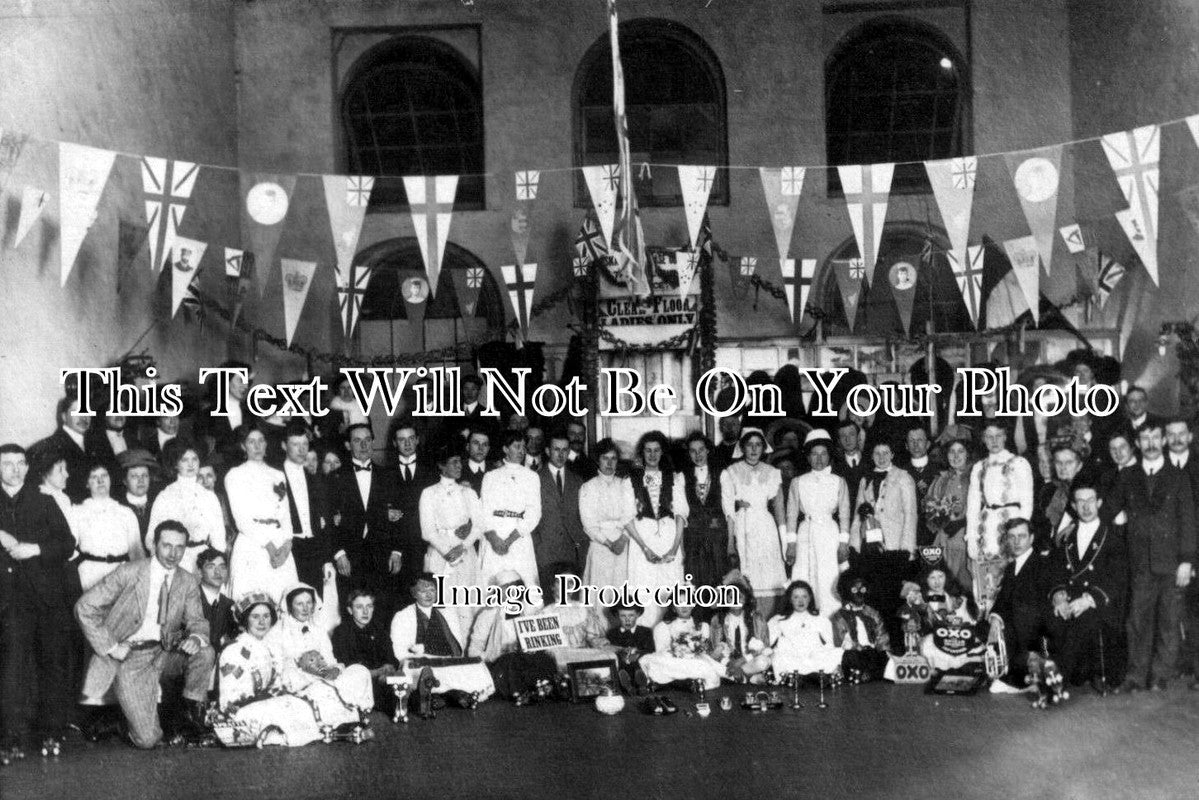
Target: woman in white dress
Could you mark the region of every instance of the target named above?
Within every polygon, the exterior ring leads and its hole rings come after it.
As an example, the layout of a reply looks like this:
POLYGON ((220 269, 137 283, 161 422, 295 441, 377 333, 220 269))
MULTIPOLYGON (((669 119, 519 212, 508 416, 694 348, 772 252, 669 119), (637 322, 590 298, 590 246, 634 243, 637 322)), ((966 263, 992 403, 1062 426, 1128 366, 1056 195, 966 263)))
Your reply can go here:
POLYGON ((842 565, 847 563, 849 552, 849 531, 850 515, 848 489, 845 479, 832 473, 830 465, 830 436, 825 430, 817 429, 808 434, 805 444, 810 471, 795 478, 790 488, 787 506, 787 526, 789 539, 793 537, 795 562, 790 576, 792 581, 805 581, 815 588, 816 604, 830 614, 840 607, 835 591, 842 565))
POLYGON ((78 568, 82 591, 88 590, 124 562, 140 560, 145 557, 137 519, 133 511, 110 497, 111 481, 108 470, 103 464, 96 464, 90 469, 87 484, 91 496, 75 509, 75 527, 80 558, 78 568))
MULTIPOLYGON (((443 576, 446 589, 454 587, 467 588, 477 586, 479 565, 477 553, 477 544, 482 535, 481 505, 478 497, 470 487, 458 483, 462 476, 462 456, 457 452, 446 447, 437 456, 440 481, 422 490, 419 501, 419 516, 422 539, 428 544, 424 560, 424 570, 436 576, 443 576)), ((463 629, 469 630, 478 609, 472 606, 460 605, 455 608, 463 629)))
POLYGON ((246 462, 230 470, 225 479, 226 493, 238 532, 230 560, 230 594, 237 599, 253 591, 263 591, 276 600, 298 580, 292 551, 292 527, 288 508, 284 473, 265 464, 266 438, 262 431, 254 425, 242 425, 237 431, 238 439, 247 458, 246 462))
POLYGON ((783 612, 769 620, 768 629, 773 651, 773 669, 777 678, 793 673, 808 675, 818 673, 831 674, 839 670, 844 650, 833 645, 834 638, 831 620, 821 616, 813 600, 812 587, 803 581, 793 581, 787 588, 783 612))
POLYGON ((784 557, 787 533, 780 471, 762 461, 766 440, 760 430, 750 429, 743 434, 740 441, 743 460, 732 465, 721 474, 722 506, 729 523, 742 573, 750 579, 759 607, 765 616, 773 611, 787 580, 784 557))
POLYGON ((175 481, 163 489, 154 500, 144 543, 147 552, 153 552, 153 537, 155 528, 162 522, 168 520, 178 521, 187 529, 189 537, 188 545, 180 566, 190 572, 195 572, 196 558, 201 551, 210 546, 219 551, 228 553, 224 518, 219 498, 203 486, 199 480, 201 461, 198 448, 185 439, 174 438, 163 447, 162 460, 167 469, 173 469, 177 477, 175 481))
POLYGON ((584 530, 592 543, 588 550, 583 580, 586 585, 620 587, 628 578, 630 532, 636 513, 634 494, 630 479, 616 475, 619 458, 619 451, 613 439, 603 439, 594 450, 598 471, 597 476, 583 484, 579 493, 580 516, 584 530))
MULTIPOLYGON (((218 672, 222 717, 214 726, 224 742, 233 745, 252 745, 260 742, 293 746, 301 746, 322 739, 322 727, 358 723, 361 719, 360 710, 340 697, 327 678, 302 670, 285 658, 283 649, 270 635, 279 615, 273 600, 262 592, 244 597, 237 605, 238 618, 244 632, 221 652, 218 672)), ((324 675, 334 675, 327 668, 324 675)))
MULTIPOLYGON (((684 579, 682 544, 689 509, 682 475, 671 471, 666 450, 669 443, 662 432, 652 431, 641 436, 636 452, 644 468, 632 476, 631 480, 636 506, 636 518, 629 532, 635 544, 630 550, 628 569, 630 587, 653 589, 681 584, 684 579)), ((641 618, 641 624, 652 627, 661 617, 663 609, 648 602, 641 618)))
POLYGON ((701 682, 706 690, 718 687, 725 671, 723 666, 713 658, 711 633, 709 623, 699 623, 693 616, 694 606, 677 604, 668 609, 662 621, 655 626, 653 632, 655 652, 642 656, 639 663, 647 678, 655 684, 668 684, 676 681, 701 682))

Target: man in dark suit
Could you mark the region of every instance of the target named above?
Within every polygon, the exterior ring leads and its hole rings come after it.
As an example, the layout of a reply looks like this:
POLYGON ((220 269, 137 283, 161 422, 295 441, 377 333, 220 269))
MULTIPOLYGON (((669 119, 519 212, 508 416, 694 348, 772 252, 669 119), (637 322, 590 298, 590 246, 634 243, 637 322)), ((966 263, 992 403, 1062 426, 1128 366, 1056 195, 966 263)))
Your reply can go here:
POLYGON ((395 428, 393 434, 393 443, 398 454, 397 469, 388 472, 394 482, 394 494, 401 516, 397 526, 398 542, 402 558, 399 580, 399 586, 409 586, 424 569, 424 556, 427 545, 421 534, 419 507, 421 493, 441 479, 437 469, 420 457, 420 436, 411 421, 403 421, 395 428))
POLYGON ((250 413, 245 399, 254 377, 249 364, 241 361, 229 360, 219 366, 223 369, 241 369, 247 377, 243 380, 239 375, 231 376, 224 398, 217 397, 219 383, 215 377, 210 377, 210 397, 198 416, 197 435, 209 437, 211 444, 211 452, 220 454, 228 468, 244 462, 245 457, 234 431, 243 424, 257 419, 250 413), (218 416, 214 413, 223 398, 227 416, 218 416))
POLYGON ((873 470, 873 465, 870 459, 865 456, 862 449, 862 432, 857 423, 851 420, 845 420, 838 425, 836 431, 838 447, 833 456, 832 465, 833 473, 845 479, 849 492, 851 514, 857 505, 856 500, 861 478, 873 470))
POLYGON ((921 425, 914 425, 907 430, 905 444, 907 455, 900 466, 912 476, 916 487, 917 533, 917 546, 925 546, 933 544, 934 534, 927 528, 924 506, 928 490, 944 466, 935 462, 929 455, 931 443, 926 429, 921 425))
POLYGON ((1124 412, 1127 425, 1135 432, 1148 423, 1165 425, 1166 420, 1160 416, 1148 411, 1148 395, 1145 389, 1134 385, 1126 392, 1124 400, 1124 412))
POLYGON ((373 463, 374 437, 369 424, 358 423, 347 428, 350 457, 331 477, 330 488, 335 516, 340 515, 334 539, 334 563, 339 576, 338 583, 339 596, 348 597, 353 588, 367 588, 373 593, 383 613, 391 612, 400 592, 398 581, 402 559, 398 528, 402 513, 394 494, 394 481, 386 469, 373 463))
POLYGON ((372 675, 376 710, 389 714, 395 710, 395 696, 386 683, 386 678, 398 673, 398 667, 393 650, 389 629, 375 616, 375 598, 364 589, 355 589, 350 595, 345 604, 346 615, 331 635, 334 656, 338 662, 346 665, 359 664, 367 668, 372 675))
POLYGON ((288 504, 293 533, 292 550, 299 581, 314 587, 323 597, 325 581, 335 580, 333 530, 333 520, 327 488, 323 478, 308 474, 304 467, 310 447, 310 430, 303 422, 293 421, 286 426, 281 447, 285 457, 282 467, 285 477, 288 504))
POLYGON ((153 557, 121 565, 89 590, 79 600, 74 611, 93 652, 83 690, 84 698, 100 698, 113 683, 135 747, 146 749, 157 747, 163 736, 158 713, 160 689, 164 679, 183 673, 185 713, 182 722, 196 736, 205 731, 205 706, 216 657, 209 643, 209 624, 203 613, 200 584, 195 575, 178 567, 187 548, 188 532, 180 523, 170 520, 158 524, 153 534, 153 557))
POLYGON ((554 581, 552 566, 561 563, 571 564, 580 575, 585 565, 589 540, 582 527, 579 509, 579 492, 582 482, 578 475, 567 468, 567 460, 571 445, 564 431, 554 431, 548 439, 548 460, 538 472, 540 484, 542 516, 532 535, 541 586, 548 592, 554 581))
POLYGON ((25 480, 28 470, 25 451, 15 444, 0 445, 0 738, 0 749, 11 751, 29 745, 28 734, 36 731, 40 740, 51 739, 61 742, 74 700, 75 687, 70 684, 71 602, 70 584, 67 563, 76 545, 66 520, 56 503, 25 480), (32 726, 28 698, 37 698, 37 731, 32 726))
POLYGON ((180 425, 180 417, 164 415, 155 418, 155 425, 142 427, 139 445, 156 457, 160 456, 165 445, 179 435, 180 425))
POLYGON ((1002 681, 997 681, 991 691, 1019 691, 1027 674, 1029 653, 1042 651, 1042 638, 1048 634, 1048 592, 1057 582, 1053 563, 1049 557, 1036 551, 1033 546, 1034 536, 1028 519, 1017 517, 1002 523, 1001 546, 1011 559, 1004 571, 1001 584, 991 611, 992 637, 1003 636, 1009 661, 1009 671, 1002 681))
POLYGON ((1044 551, 1056 548, 1060 543, 1065 530, 1075 519, 1072 503, 1071 486, 1082 467, 1082 458, 1071 443, 1057 443, 1052 450, 1054 479, 1041 484, 1036 491, 1032 521, 1038 549, 1044 551))
POLYGON ((738 414, 719 418, 718 425, 721 436, 721 442, 716 446, 712 456, 714 464, 722 471, 734 462, 734 455, 737 451, 742 429, 742 418, 738 414))
POLYGON ((570 443, 570 451, 567 457, 567 467, 578 474, 583 484, 598 475, 598 470, 594 462, 588 455, 586 451, 587 437, 584 423, 576 419, 570 419, 566 425, 566 434, 570 443))
MULTIPOLYGON (((1182 471, 1188 480, 1196 506, 1196 519, 1199 523, 1199 459, 1192 457, 1191 447, 1193 435, 1189 421, 1179 418, 1164 423, 1167 458, 1172 465, 1182 471)), ((1192 581, 1184 596, 1183 620, 1184 640, 1181 644, 1180 666, 1193 675, 1190 686, 1199 691, 1199 647, 1196 643, 1196 638, 1199 634, 1199 582, 1192 581)))
POLYGON ((484 476, 489 470, 489 458, 491 446, 491 439, 485 427, 472 428, 467 438, 466 447, 467 460, 463 468, 463 480, 467 481, 476 494, 480 496, 484 476))
POLYGON ((37 461, 40 455, 53 450, 66 460, 68 475, 65 491, 73 504, 80 504, 90 495, 87 485, 88 465, 96 461, 107 464, 113 457, 107 441, 88 436, 93 417, 77 415, 78 405, 71 397, 65 397, 59 401, 56 410, 56 417, 59 427, 52 435, 36 443, 29 448, 29 461, 37 461))
POLYGON ((219 655, 221 649, 235 638, 239 633, 234 614, 233 602, 222 590, 228 579, 228 565, 225 553, 210 547, 204 550, 197 556, 196 567, 200 581, 202 609, 209 626, 209 638, 215 654, 219 655))
POLYGON ((1118 523, 1125 522, 1131 585, 1131 597, 1127 623, 1129 658, 1127 676, 1120 690, 1133 691, 1145 688, 1152 662, 1153 689, 1161 691, 1175 674, 1183 606, 1183 592, 1190 583, 1196 548, 1195 507, 1188 476, 1163 457, 1163 429, 1161 425, 1147 422, 1136 435, 1142 457, 1140 467, 1122 470, 1105 505, 1106 516, 1118 523))
POLYGON ((1124 538, 1098 516, 1102 503, 1093 480, 1084 475, 1075 480, 1071 488, 1072 501, 1075 513, 1064 532, 1060 546, 1050 556, 1056 561, 1057 584, 1051 589, 1052 614, 1049 623, 1056 658, 1066 680, 1074 686, 1089 681, 1100 693, 1110 684, 1118 686, 1122 682, 1124 665, 1124 617, 1128 567, 1124 538))

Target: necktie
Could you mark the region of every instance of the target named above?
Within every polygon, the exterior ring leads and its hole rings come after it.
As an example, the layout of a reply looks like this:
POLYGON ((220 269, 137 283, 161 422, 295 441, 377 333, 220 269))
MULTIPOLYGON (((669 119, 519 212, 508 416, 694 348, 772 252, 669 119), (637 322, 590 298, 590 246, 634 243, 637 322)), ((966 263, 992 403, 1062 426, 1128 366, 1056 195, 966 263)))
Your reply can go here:
POLYGON ((169 574, 164 577, 160 588, 158 599, 157 623, 160 628, 160 641, 165 647, 168 640, 167 622, 168 618, 168 604, 170 576, 169 574))
POLYGON ((369 463, 365 465, 361 465, 356 463, 352 466, 354 466, 354 471, 357 472, 361 471, 370 472, 373 466, 369 463))
POLYGON ((403 478, 405 482, 411 480, 411 469, 409 465, 403 465, 403 478))
POLYGON ((560 496, 564 494, 564 488, 562 470, 557 470, 555 476, 558 491, 560 496))

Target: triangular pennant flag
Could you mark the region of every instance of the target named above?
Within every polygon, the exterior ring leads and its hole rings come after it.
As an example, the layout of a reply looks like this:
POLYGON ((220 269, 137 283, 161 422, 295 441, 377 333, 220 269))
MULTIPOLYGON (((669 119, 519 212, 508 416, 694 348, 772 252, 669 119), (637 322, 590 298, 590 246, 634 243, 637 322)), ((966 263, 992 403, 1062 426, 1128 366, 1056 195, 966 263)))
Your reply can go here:
POLYGON ((780 260, 780 270, 786 298, 787 307, 790 319, 794 323, 795 319, 794 306, 794 300, 796 285, 796 268, 794 259, 784 258, 780 260))
POLYGON ((244 254, 242 250, 226 247, 224 251, 225 255, 225 274, 227 278, 239 278, 241 274, 244 254))
POLYGON ((35 223, 40 217, 50 197, 47 193, 33 187, 25 187, 22 195, 19 219, 12 247, 15 248, 20 245, 35 223))
POLYGON ((964 255, 968 244, 972 207, 977 171, 977 160, 974 156, 925 162, 925 166, 943 221, 951 249, 964 255))
POLYGON ((523 337, 527 339, 537 271, 537 265, 534 263, 522 265, 506 265, 501 267, 502 276, 521 330, 523 337))
POLYGON ((470 267, 465 270, 453 270, 452 275, 459 304, 463 317, 471 318, 477 315, 478 301, 485 278, 484 267, 470 267))
POLYGON ((1081 253, 1086 249, 1086 245, 1080 225, 1077 223, 1061 227, 1059 232, 1070 253, 1075 254, 1081 253))
POLYGON ((675 252, 674 256, 679 282, 678 291, 680 298, 686 298, 690 292, 691 287, 699 265, 699 250, 680 250, 675 252))
MULTIPOLYGON (((799 194, 788 194, 783 191, 782 169, 762 167, 759 171, 775 237, 779 260, 786 259, 789 250, 799 202, 799 194)), ((794 186, 795 176, 794 170, 799 170, 798 184, 802 185, 802 168, 786 168, 791 170, 791 181, 794 186)))
POLYGON ((529 171, 518 171, 515 173, 516 201, 532 201, 536 199, 539 187, 540 172, 535 170, 529 171))
POLYGON ((442 261, 451 223, 458 180, 458 176, 403 177, 413 225, 424 261, 430 290, 435 297, 437 290, 442 261))
POLYGON ((197 276, 207 247, 207 243, 176 236, 173 240, 173 248, 167 252, 165 263, 169 263, 171 268, 171 294, 172 298, 171 317, 175 316, 190 287, 197 276))
POLYGON ((1034 236, 1027 236, 1005 241, 1003 245, 1022 293, 1035 322, 1039 323, 1039 255, 1040 249, 1034 236))
POLYGON ((979 328, 979 313, 982 306, 982 283, 985 258, 985 246, 969 246, 966 254, 969 260, 962 258, 962 253, 955 251, 946 253, 951 268, 974 327, 979 328))
POLYGON ((517 262, 522 264, 526 262, 530 235, 530 203, 524 202, 518 202, 513 206, 510 224, 511 238, 517 262))
POLYGON ((290 347, 308 295, 317 263, 285 258, 281 260, 285 325, 287 345, 290 347))
POLYGON ((584 177, 604 239, 606 249, 611 249, 615 220, 617 194, 620 183, 620 172, 619 165, 610 164, 582 167, 584 177))
POLYGON ((426 277, 419 275, 412 275, 401 282, 401 292, 406 304, 407 321, 412 330, 423 330, 423 323, 430 294, 429 283, 426 277))
POLYGON ((695 249, 700 229, 715 178, 716 166, 700 166, 678 165, 679 179, 690 240, 690 247, 695 249))
MULTIPOLYGON (((1030 230, 1036 243, 1041 262, 1048 276, 1050 272, 1054 240, 1057 201, 1060 179, 1061 145, 1038 150, 1005 155, 1005 159, 1030 230)), ((1029 303, 1035 317, 1037 313, 1035 298, 1029 303)))
POLYGON ((59 143, 59 178, 61 265, 60 272, 60 285, 65 285, 87 232, 95 221, 99 202, 115 159, 116 153, 91 147, 68 143, 59 143))
POLYGON ((1129 206, 1125 211, 1117 212, 1116 216, 1134 248, 1156 285, 1158 281, 1157 243, 1158 233, 1158 201, 1160 150, 1160 127, 1152 124, 1121 133, 1102 136, 1103 148, 1129 206))
POLYGON ((872 279, 887 213, 888 197, 895 165, 891 162, 871 165, 838 166, 842 188, 864 268, 864 279, 868 287, 872 279))
POLYGON ((164 262, 160 260, 160 254, 170 254, 174 249, 174 243, 197 179, 199 168, 195 163, 152 157, 141 157, 141 171, 147 221, 149 229, 150 263, 155 274, 164 262))
POLYGON ((861 257, 852 259, 837 259, 833 261, 834 271, 841 294, 848 323, 851 333, 855 325, 857 312, 861 294, 865 270, 861 257))
POLYGON ((336 276, 337 290, 339 306, 339 314, 343 327, 343 334, 346 339, 351 338, 356 328, 362 301, 370 281, 372 269, 369 265, 351 266, 350 275, 350 280, 344 282, 340 275, 336 276))
POLYGON ((728 263, 730 278, 735 297, 739 299, 745 296, 750 285, 750 280, 756 271, 757 258, 752 256, 743 256, 729 259, 728 263))
POLYGON ((905 335, 909 335, 914 302, 918 271, 912 261, 900 258, 888 268, 887 275, 890 290, 900 316, 905 335))
POLYGON ((240 173, 241 190, 244 201, 242 207, 242 231, 250 245, 249 249, 255 254, 255 281, 259 297, 264 293, 273 264, 274 251, 282 232, 283 222, 287 215, 296 181, 296 176, 240 173))
POLYGON ((800 274, 796 282, 799 290, 798 305, 800 322, 807 311, 808 300, 813 283, 817 264, 816 259, 802 259, 800 263, 800 274))
POLYGON ((1199 147, 1199 114, 1186 117, 1185 122, 1190 132, 1197 147, 1199 147))
POLYGON ((1122 278, 1126 273, 1126 269, 1120 264, 1105 254, 1099 253, 1098 258, 1098 268, 1096 302, 1101 311, 1104 307, 1108 298, 1122 278))
POLYGON ((354 257, 357 253, 359 237, 373 188, 374 177, 325 175, 322 178, 336 257, 336 275, 342 279, 343 284, 348 281, 354 257))

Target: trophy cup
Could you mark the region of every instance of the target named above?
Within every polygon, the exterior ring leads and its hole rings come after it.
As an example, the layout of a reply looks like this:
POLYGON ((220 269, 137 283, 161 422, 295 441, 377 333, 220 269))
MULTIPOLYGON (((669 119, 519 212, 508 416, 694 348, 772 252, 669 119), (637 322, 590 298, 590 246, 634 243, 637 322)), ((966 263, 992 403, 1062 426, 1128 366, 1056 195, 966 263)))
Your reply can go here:
POLYGON ((801 675, 797 672, 790 673, 792 693, 792 700, 791 709, 798 710, 803 708, 800 698, 801 675))

